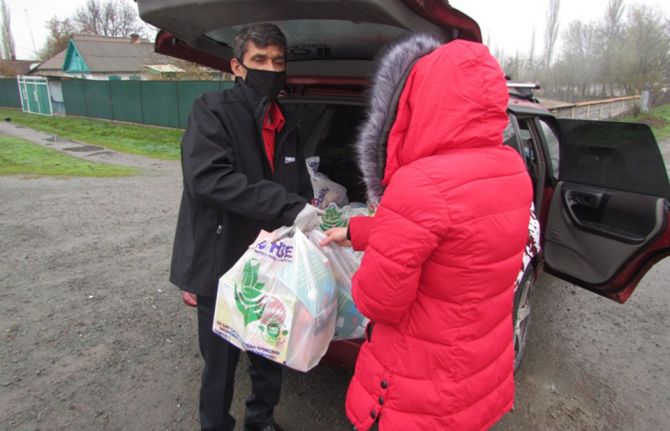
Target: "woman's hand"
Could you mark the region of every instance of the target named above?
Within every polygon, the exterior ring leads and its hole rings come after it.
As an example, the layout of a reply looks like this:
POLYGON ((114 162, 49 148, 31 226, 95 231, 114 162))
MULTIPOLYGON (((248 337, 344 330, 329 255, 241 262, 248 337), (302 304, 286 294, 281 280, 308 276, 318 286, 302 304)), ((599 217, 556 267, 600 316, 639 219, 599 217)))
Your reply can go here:
POLYGON ((351 247, 351 242, 347 238, 347 228, 337 227, 339 228, 332 228, 324 232, 327 237, 320 242, 320 246, 325 246, 333 242, 341 246, 351 247))

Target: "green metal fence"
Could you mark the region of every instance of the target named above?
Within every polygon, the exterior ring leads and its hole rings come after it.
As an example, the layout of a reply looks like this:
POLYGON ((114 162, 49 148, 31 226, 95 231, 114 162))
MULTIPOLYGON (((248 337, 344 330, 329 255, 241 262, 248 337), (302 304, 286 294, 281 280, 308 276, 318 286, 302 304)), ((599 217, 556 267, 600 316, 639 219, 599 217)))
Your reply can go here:
MULTIPOLYGON (((93 117, 111 120, 112 118, 112 106, 113 102, 111 98, 110 87, 110 81, 86 81, 83 83, 85 95, 86 107, 87 111, 85 115, 93 117)), ((64 98, 67 115, 68 101, 68 96, 67 87, 64 87, 64 98)))
MULTIPOLYGON (((66 115, 75 115, 86 116, 88 115, 85 80, 66 80, 62 82, 63 96, 65 107, 66 115)), ((107 100, 102 103, 109 103, 107 100)))
POLYGON ((139 123, 144 123, 144 118, 142 112, 141 81, 120 81, 110 81, 111 99, 114 101, 113 118, 115 120, 139 123))
POLYGON ((171 127, 179 127, 179 121, 178 108, 179 102, 177 92, 177 83, 173 81, 164 82, 159 81, 155 82, 143 82, 141 86, 141 93, 144 122, 148 124, 152 124, 171 127))
MULTIPOLYGON (((185 128, 193 101, 204 92, 215 91, 232 87, 233 83, 229 81, 122 81, 118 80, 102 81, 75 79, 63 79, 62 86, 66 115, 83 116, 178 128, 185 128)), ((0 81, 0 106, 21 107, 16 80, 8 79, 0 81)))
POLYGON ((0 79, 0 106, 5 106, 19 108, 21 107, 21 103, 19 93, 17 79, 0 79))

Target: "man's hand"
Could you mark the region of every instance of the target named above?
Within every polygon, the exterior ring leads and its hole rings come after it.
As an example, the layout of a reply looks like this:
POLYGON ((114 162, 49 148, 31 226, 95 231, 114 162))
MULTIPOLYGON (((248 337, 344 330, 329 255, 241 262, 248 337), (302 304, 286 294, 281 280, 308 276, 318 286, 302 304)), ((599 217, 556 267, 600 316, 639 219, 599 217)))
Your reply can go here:
POLYGON ((195 294, 188 292, 182 292, 182 299, 185 305, 193 307, 197 307, 197 297, 195 294))
POLYGON ((312 230, 318 226, 320 222, 320 217, 325 214, 325 212, 307 203, 304 208, 300 212, 297 216, 294 222, 294 226, 304 232, 308 232, 312 230))
POLYGON ((351 247, 351 242, 347 238, 347 228, 337 227, 339 228, 332 228, 324 232, 327 237, 320 242, 320 246, 325 246, 333 242, 341 246, 351 247))

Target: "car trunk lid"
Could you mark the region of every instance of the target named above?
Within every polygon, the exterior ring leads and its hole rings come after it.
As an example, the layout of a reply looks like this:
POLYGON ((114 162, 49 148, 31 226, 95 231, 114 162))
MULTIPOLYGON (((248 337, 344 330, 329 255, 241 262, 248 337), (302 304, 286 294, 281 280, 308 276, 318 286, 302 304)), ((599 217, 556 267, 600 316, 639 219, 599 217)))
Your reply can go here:
POLYGON ((481 42, 481 34, 477 23, 466 15, 450 6, 447 0, 316 0, 308 1, 246 0, 137 0, 141 18, 162 30, 156 38, 156 52, 195 62, 230 73, 230 60, 233 56, 232 44, 234 36, 242 26, 257 22, 273 22, 284 32, 288 40, 288 69, 289 83, 300 79, 304 84, 312 77, 332 77, 354 79, 364 79, 369 75, 374 58, 382 47, 413 32, 427 32, 439 35, 446 39, 461 38, 481 42))

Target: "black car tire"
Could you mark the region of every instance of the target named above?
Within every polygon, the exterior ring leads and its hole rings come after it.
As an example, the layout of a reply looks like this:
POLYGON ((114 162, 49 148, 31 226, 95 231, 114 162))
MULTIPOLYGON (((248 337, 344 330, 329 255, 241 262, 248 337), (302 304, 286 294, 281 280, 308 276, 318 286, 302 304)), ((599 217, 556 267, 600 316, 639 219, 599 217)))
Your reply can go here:
POLYGON ((514 365, 514 372, 518 371, 524 355, 530 326, 531 316, 531 298, 536 280, 533 265, 529 265, 525 271, 519 286, 514 295, 513 322, 514 352, 515 352, 514 365))

